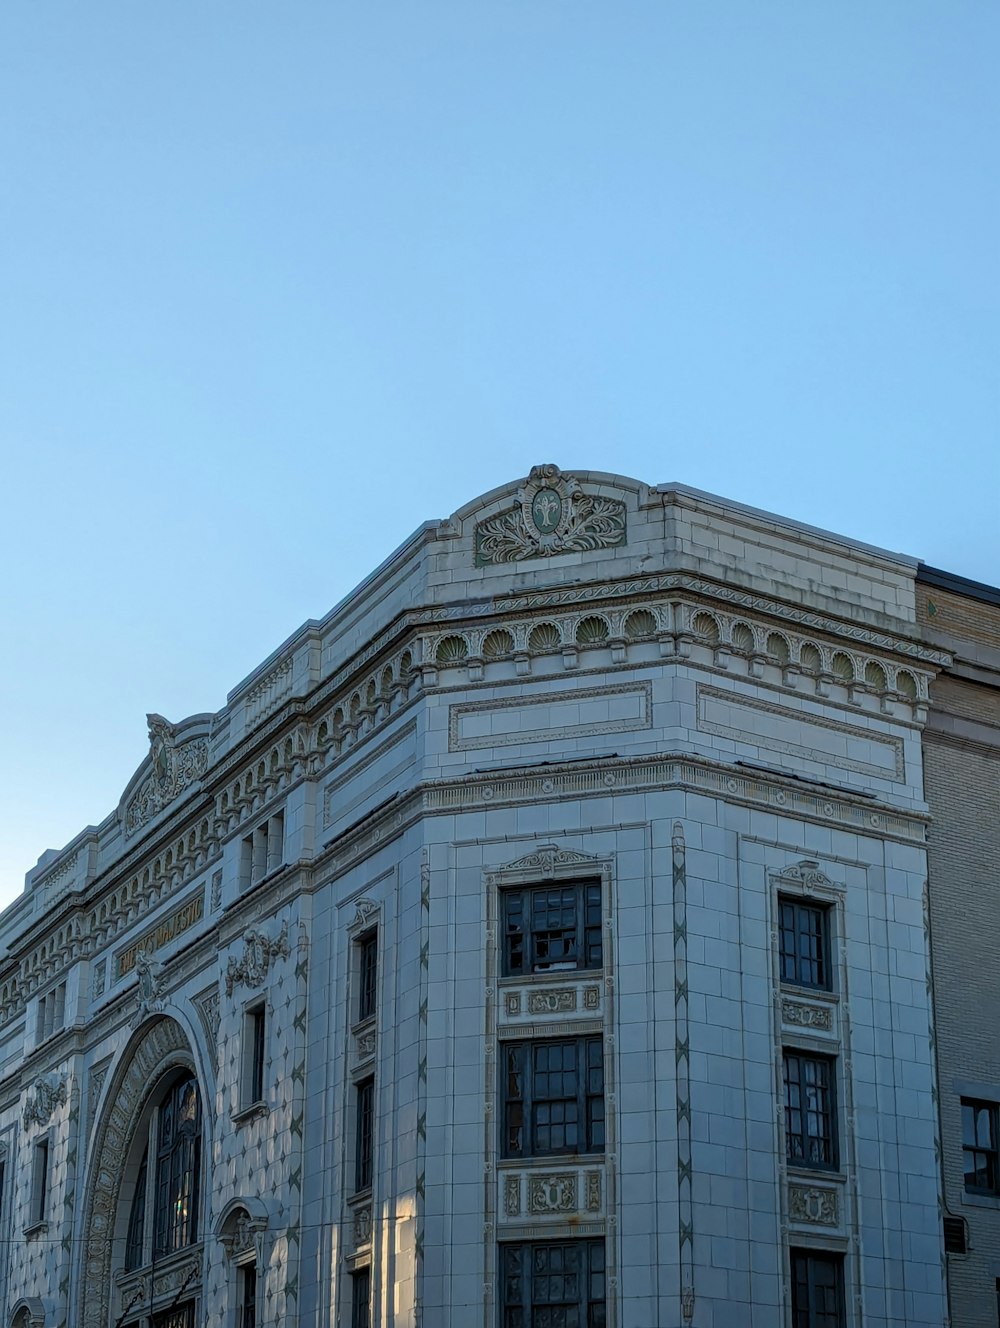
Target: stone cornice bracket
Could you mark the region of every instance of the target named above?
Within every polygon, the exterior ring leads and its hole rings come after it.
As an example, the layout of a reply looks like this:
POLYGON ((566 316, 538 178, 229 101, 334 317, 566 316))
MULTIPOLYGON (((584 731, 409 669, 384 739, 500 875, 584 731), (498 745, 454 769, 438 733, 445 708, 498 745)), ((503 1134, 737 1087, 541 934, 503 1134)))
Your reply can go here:
POLYGON ((608 497, 586 493, 578 481, 562 472, 557 465, 548 463, 533 467, 527 480, 519 490, 517 504, 477 524, 475 531, 475 561, 477 566, 506 563, 531 558, 611 548, 626 543, 626 509, 624 503, 608 497))
POLYGON ((248 928, 243 935, 244 952, 240 959, 231 956, 228 961, 225 981, 227 996, 231 997, 234 989, 239 984, 254 987, 262 985, 267 976, 272 959, 279 957, 286 958, 290 953, 288 938, 288 923, 286 919, 277 938, 270 938, 262 931, 255 927, 248 928))
POLYGON ((152 819, 180 793, 204 773, 208 760, 208 739, 203 737, 177 742, 177 727, 158 714, 150 713, 147 717, 150 746, 151 773, 129 799, 124 811, 123 831, 127 839, 152 819))
POLYGON ((44 1126, 48 1123, 56 1108, 65 1104, 68 1099, 68 1087, 66 1077, 50 1073, 36 1079, 29 1094, 22 1118, 23 1127, 27 1129, 34 1124, 44 1126))

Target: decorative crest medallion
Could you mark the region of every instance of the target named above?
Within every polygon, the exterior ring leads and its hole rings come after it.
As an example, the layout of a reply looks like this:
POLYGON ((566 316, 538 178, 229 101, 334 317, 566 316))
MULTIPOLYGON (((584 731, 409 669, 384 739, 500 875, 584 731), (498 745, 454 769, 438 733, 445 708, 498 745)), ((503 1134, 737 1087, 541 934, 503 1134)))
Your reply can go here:
POLYGON ((208 744, 205 738, 194 739, 183 743, 177 743, 177 728, 159 714, 147 714, 152 771, 130 799, 125 811, 124 829, 126 836, 133 834, 171 802, 180 792, 204 773, 208 757, 208 744))
POLYGON ((510 562, 528 558, 553 556, 562 553, 588 551, 619 546, 626 541, 626 511, 624 503, 607 497, 587 494, 579 483, 552 463, 534 467, 519 493, 518 504, 478 524, 475 533, 475 562, 480 566, 510 562))
POLYGON ((226 976, 226 995, 231 996, 235 986, 241 983, 249 987, 260 986, 266 979, 272 958, 289 956, 290 950, 288 939, 288 923, 286 919, 277 938, 273 939, 258 929, 251 927, 243 935, 244 951, 242 958, 238 960, 231 956, 228 961, 226 976))

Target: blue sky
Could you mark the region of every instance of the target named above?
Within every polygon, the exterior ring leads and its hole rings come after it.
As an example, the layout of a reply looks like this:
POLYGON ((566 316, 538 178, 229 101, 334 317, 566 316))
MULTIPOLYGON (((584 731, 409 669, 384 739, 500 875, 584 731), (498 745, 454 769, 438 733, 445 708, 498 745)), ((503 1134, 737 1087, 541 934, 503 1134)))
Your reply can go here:
POLYGON ((171 4, 6 0, 0 11, 0 393, 2 616, 0 903, 15 896, 36 856, 109 813, 146 749, 145 711, 174 718, 222 706, 228 691, 305 618, 320 616, 415 527, 543 461, 688 484, 905 552, 973 578, 1000 584, 996 513, 1000 427, 1000 7, 992 0, 780 0, 496 0, 171 4))

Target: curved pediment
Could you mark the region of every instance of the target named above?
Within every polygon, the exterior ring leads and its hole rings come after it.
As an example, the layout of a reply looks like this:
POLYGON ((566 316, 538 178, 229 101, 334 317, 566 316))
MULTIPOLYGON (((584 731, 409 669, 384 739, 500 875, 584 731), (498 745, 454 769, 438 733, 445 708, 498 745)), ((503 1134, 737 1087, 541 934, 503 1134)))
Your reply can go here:
POLYGON ((627 543, 627 513, 630 499, 647 486, 628 478, 594 472, 565 473, 553 462, 534 466, 526 480, 501 487, 460 508, 450 523, 461 529, 471 518, 475 518, 473 535, 476 566, 504 564, 530 559, 613 548, 627 543))
POLYGON ((126 788, 117 811, 126 838, 132 836, 154 819, 188 789, 196 787, 207 766, 209 753, 209 738, 213 715, 200 713, 173 725, 160 714, 147 714, 150 750, 126 788))

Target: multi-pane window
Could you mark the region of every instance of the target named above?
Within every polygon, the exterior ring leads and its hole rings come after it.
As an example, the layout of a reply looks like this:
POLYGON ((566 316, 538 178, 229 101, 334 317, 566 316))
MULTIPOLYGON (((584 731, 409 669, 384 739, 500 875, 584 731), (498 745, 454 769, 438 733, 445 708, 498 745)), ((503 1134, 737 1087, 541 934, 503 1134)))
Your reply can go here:
POLYGON ((378 941, 377 931, 373 930, 364 935, 357 941, 359 970, 358 1022, 362 1021, 374 1016, 376 1012, 377 989, 378 941))
POLYGON ((181 1081, 172 1088, 160 1106, 156 1146, 156 1186, 154 1216, 154 1255, 158 1257, 187 1247, 198 1239, 198 1204, 201 1158, 201 1122, 200 1097, 195 1079, 190 1077, 181 1081))
POLYGON ((371 1328, 371 1311, 370 1307, 371 1289, 371 1272, 370 1267, 366 1266, 354 1272, 351 1276, 351 1293, 352 1303, 351 1328, 371 1328))
POLYGON ((503 1043, 501 1049, 503 1072, 502 1154, 506 1157, 525 1157, 567 1153, 602 1153, 605 1145, 604 1073, 602 1038, 595 1037, 503 1043))
POLYGON ((779 901, 779 938, 781 981, 824 990, 831 990, 830 941, 829 929, 830 910, 826 907, 802 900, 782 897, 779 901))
POLYGON ((837 1165, 837 1145, 835 1123, 834 1063, 830 1058, 814 1056, 800 1051, 786 1050, 784 1056, 784 1079, 787 1156, 790 1162, 803 1165, 832 1168, 837 1165))
POLYGON ((362 1191, 371 1187, 373 1174, 374 1134, 374 1078, 369 1078, 356 1085, 356 1139, 355 1162, 355 1191, 362 1191))
POLYGON ((599 882, 576 882, 518 890, 505 890, 502 895, 503 923, 503 972, 510 976, 569 970, 587 970, 599 968, 603 965, 601 915, 601 886, 599 882))
POLYGON ((152 1320, 153 1328, 195 1328, 195 1306, 193 1301, 167 1310, 154 1316, 152 1320))
POLYGON ((500 1276, 502 1328, 606 1328, 605 1248, 602 1240, 540 1241, 532 1244, 503 1244, 500 1248, 500 1276))
POLYGON ((793 1250, 791 1254, 792 1301, 792 1328, 844 1328, 843 1259, 837 1255, 806 1250, 793 1250))
POLYGON ((992 1195, 1000 1194, 1000 1167, 998 1163, 998 1103, 969 1099, 961 1099, 963 1153, 965 1188, 967 1192, 992 1195))

